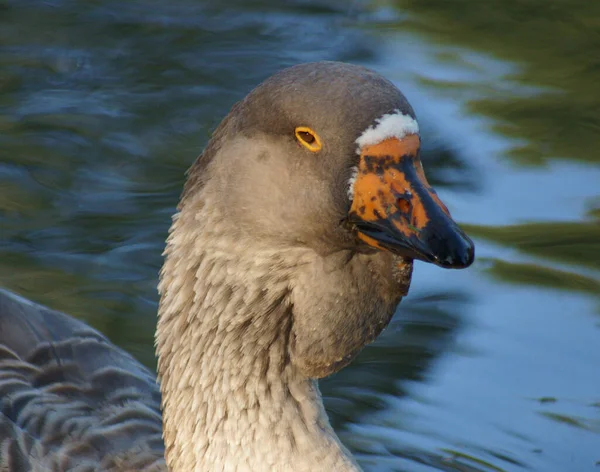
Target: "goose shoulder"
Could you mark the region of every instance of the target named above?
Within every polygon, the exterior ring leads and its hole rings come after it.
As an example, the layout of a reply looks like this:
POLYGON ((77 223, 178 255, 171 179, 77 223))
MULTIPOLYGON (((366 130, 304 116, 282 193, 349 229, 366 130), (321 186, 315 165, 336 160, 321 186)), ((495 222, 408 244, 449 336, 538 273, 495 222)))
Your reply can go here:
POLYGON ((103 335, 85 324, 64 314, 41 306, 5 290, 0 290, 0 470, 18 471, 37 470, 165 470, 161 432, 160 393, 154 375, 127 353, 109 342, 103 335))

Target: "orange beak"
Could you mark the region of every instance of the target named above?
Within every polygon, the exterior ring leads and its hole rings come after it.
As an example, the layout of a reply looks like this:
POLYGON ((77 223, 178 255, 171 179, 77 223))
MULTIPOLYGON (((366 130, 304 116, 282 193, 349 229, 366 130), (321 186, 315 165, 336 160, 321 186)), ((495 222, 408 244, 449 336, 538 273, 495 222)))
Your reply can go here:
POLYGON ((372 247, 390 251, 405 257, 427 261, 446 268, 466 268, 474 261, 474 244, 452 219, 448 210, 426 179, 419 157, 420 137, 414 133, 401 139, 389 138, 373 145, 363 146, 356 178, 353 185, 353 199, 348 221, 353 224, 358 238, 372 247))

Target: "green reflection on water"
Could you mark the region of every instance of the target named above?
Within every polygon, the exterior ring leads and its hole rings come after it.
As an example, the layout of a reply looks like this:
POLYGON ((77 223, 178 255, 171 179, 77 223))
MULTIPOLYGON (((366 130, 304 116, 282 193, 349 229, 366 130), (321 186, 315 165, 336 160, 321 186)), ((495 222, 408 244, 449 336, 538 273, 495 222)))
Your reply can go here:
POLYGON ((443 451, 450 455, 452 457, 448 459, 447 458, 446 462, 458 462, 457 466, 462 465, 458 470, 466 470, 464 471, 475 470, 501 472, 505 472, 505 469, 499 468, 488 462, 481 459, 457 450, 444 448, 443 451), (470 466, 467 464, 461 464, 460 459, 465 460, 483 468, 482 469, 466 468, 470 466))
MULTIPOLYGON (((485 2, 466 0, 394 0, 399 12, 410 13, 409 18, 402 18, 401 27, 426 36, 435 43, 467 47, 516 64, 518 68, 508 77, 519 84, 535 88, 535 93, 492 92, 486 90, 485 97, 470 101, 470 110, 493 118, 496 130, 519 143, 507 154, 517 162, 524 164, 541 164, 552 158, 558 158, 600 163, 600 155, 597 150, 598 134, 600 130, 600 95, 597 90, 600 79, 600 57, 596 52, 600 50, 600 2, 551 0, 544 2, 533 2, 529 0, 492 0, 485 2)), ((438 87, 446 82, 433 81, 438 87)))
POLYGON ((525 284, 584 293, 596 296, 600 295, 600 281, 595 277, 578 273, 578 268, 600 269, 600 224, 594 220, 587 222, 557 222, 527 223, 516 225, 497 227, 492 226, 462 225, 470 235, 483 238, 504 245, 511 246, 523 252, 546 260, 570 264, 574 270, 564 270, 548 267, 535 263, 517 263, 494 259, 488 259, 491 265, 486 270, 497 279, 515 284, 525 284))
POLYGON ((594 269, 600 269, 600 224, 596 222, 538 222, 499 227, 471 225, 462 225, 466 232, 472 236, 481 237, 502 244, 512 246, 524 252, 547 259, 584 266, 594 269))
POLYGON ((600 294, 600 281, 572 272, 564 271, 546 267, 537 264, 521 263, 514 263, 497 260, 492 260, 492 265, 488 270, 492 275, 501 280, 518 284, 525 284, 536 285, 551 288, 583 292, 595 295, 600 294))
POLYGON ((564 424, 577 428, 591 431, 600 432, 600 422, 591 420, 586 418, 577 417, 570 415, 563 414, 545 411, 540 412, 541 415, 551 420, 564 424))

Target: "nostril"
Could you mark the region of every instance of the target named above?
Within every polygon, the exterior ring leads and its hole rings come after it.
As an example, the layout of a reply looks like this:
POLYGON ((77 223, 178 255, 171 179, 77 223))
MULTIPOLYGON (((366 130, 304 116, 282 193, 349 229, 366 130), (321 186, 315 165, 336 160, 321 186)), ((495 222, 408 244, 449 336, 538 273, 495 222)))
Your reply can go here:
POLYGON ((402 197, 397 199, 397 205, 401 212, 406 214, 410 213, 411 209, 411 205, 410 201, 402 197))

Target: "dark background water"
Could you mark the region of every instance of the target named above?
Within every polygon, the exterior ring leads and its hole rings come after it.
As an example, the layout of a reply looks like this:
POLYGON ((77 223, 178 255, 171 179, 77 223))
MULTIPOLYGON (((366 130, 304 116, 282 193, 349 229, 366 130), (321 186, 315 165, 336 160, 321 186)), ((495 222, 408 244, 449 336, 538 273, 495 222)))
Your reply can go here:
POLYGON ((152 342, 157 304, 156 285, 165 235, 188 167, 231 105, 272 72, 298 62, 329 59, 361 63, 382 72, 405 92, 421 120, 426 171, 455 216, 477 240, 478 262, 468 271, 448 271, 418 263, 410 296, 403 302, 389 329, 346 370, 321 383, 328 410, 337 430, 368 471, 597 471, 600 463, 600 2, 549 0, 408 0, 361 2, 294 1, 176 1, 3 0, 0 9, 0 285, 88 321, 149 366, 154 365, 152 342))

